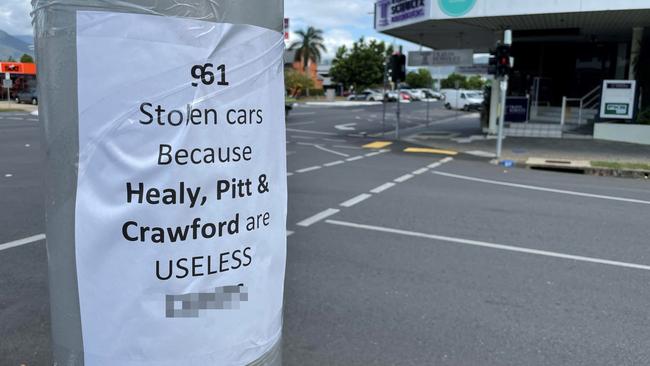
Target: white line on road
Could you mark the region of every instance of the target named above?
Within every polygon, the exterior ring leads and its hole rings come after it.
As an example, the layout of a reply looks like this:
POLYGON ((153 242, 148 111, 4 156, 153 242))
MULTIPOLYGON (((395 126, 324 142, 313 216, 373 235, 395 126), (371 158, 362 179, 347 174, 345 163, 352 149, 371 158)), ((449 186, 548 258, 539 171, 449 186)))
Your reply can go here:
POLYGON ((363 193, 344 202, 340 204, 342 206, 348 208, 353 206, 371 197, 372 196, 371 194, 363 193))
POLYGON ((396 185, 395 183, 389 182, 384 184, 383 184, 369 191, 372 193, 378 194, 396 185))
POLYGON ((585 197, 602 199, 632 203, 649 204, 650 206, 650 201, 612 196, 593 194, 588 193, 564 190, 522 184, 512 183, 472 177, 436 171, 433 174, 459 179, 491 184, 498 185, 541 191, 585 197))
POLYGON ((324 164, 325 167, 329 167, 337 165, 342 164, 345 162, 341 160, 338 160, 336 161, 324 164))
POLYGON ((358 150, 362 150, 363 148, 357 146, 345 145, 332 145, 332 147, 347 149, 358 150))
POLYGON ((646 265, 589 257, 535 249, 526 248, 480 241, 417 232, 355 223, 333 220, 325 220, 328 224, 389 233, 448 242, 487 248, 515 252, 544 256, 600 264, 636 269, 646 270, 650 270, 650 266, 646 265))
POLYGON ((451 157, 447 157, 440 160, 441 165, 442 164, 444 164, 452 161, 454 159, 451 157))
POLYGON ((418 175, 425 173, 427 170, 428 172, 428 168, 421 168, 419 169, 418 169, 412 172, 413 174, 418 175))
POLYGON ((382 151, 377 151, 373 152, 365 154, 366 157, 370 157, 378 155, 382 153, 382 151))
POLYGON ((348 161, 350 162, 351 161, 359 160, 363 158, 363 156, 353 156, 355 157, 351 157, 345 160, 348 161))
POLYGON ((293 116, 297 116, 312 115, 316 114, 316 112, 294 112, 290 114, 293 116))
POLYGON ((411 174, 406 174, 404 175, 399 177, 394 180, 396 182, 401 183, 407 181, 409 179, 413 178, 413 175, 411 174))
POLYGON ((292 235, 293 233, 294 235, 294 231, 291 231, 287 230, 286 235, 287 237, 292 235))
POLYGON ((427 168, 434 169, 440 166, 441 164, 440 162, 437 162, 433 163, 427 166, 427 168))
POLYGON ((9 173, 8 173, 4 175, 4 177, 9 178, 13 176, 13 174, 9 173))
POLYGON ((314 145, 314 147, 320 150, 331 153, 337 155, 345 157, 349 157, 350 155, 336 151, 325 148, 319 145, 314 145))
POLYGON ((316 137, 306 136, 293 135, 289 137, 292 137, 290 138, 297 139, 303 139, 314 140, 315 138, 316 137))
POLYGON ((314 215, 304 220, 297 223, 298 226, 305 227, 311 226, 313 224, 324 219, 337 213, 341 210, 337 209, 334 209, 330 208, 326 210, 325 210, 314 215))
POLYGON ((291 172, 287 172, 287 176, 291 176, 295 174, 291 172))
POLYGON ((43 240, 46 238, 45 234, 39 234, 25 238, 17 240, 2 244, 0 244, 0 251, 27 244, 43 240))
POLYGON ((321 166, 313 166, 311 167, 304 168, 302 169, 296 170, 296 173, 302 173, 316 170, 321 169, 321 166))
POLYGON ((286 128, 287 131, 296 132, 308 133, 315 134, 333 136, 338 136, 338 134, 334 133, 325 132, 319 131, 307 130, 288 128, 286 128))
POLYGON ((337 139, 327 138, 323 138, 323 140, 331 142, 346 142, 346 140, 342 139, 337 139))

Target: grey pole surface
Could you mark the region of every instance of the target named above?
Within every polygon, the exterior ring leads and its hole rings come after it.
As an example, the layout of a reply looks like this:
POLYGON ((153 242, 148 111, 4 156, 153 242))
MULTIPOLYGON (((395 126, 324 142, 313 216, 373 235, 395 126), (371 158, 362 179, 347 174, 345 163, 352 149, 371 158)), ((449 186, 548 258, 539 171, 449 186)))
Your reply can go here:
POLYGON ((501 97, 500 106, 498 131, 497 146, 496 157, 497 161, 501 159, 502 151, 502 143, 504 130, 505 118, 505 113, 506 97, 508 85, 508 76, 504 76, 500 83, 500 95, 501 97))
MULTIPOLYGON (((50 297, 53 362, 58 366, 81 366, 84 362, 75 253, 75 209, 78 155, 79 149, 78 136, 76 44, 76 10, 107 11, 181 17, 207 21, 254 25, 282 32, 283 28, 284 6, 283 0, 65 0, 32 0, 36 50, 39 70, 39 117, 43 126, 44 143, 46 154, 46 226, 50 297)), ((256 365, 281 365, 281 340, 268 353, 252 364, 256 365)))

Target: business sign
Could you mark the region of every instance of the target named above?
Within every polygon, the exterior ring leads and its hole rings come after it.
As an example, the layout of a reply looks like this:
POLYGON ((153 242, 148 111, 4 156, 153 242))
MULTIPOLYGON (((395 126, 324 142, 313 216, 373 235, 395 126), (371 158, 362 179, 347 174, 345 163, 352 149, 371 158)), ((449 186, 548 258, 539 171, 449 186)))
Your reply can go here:
POLYGON ((441 10, 447 15, 451 17, 460 17, 468 13, 476 4, 476 0, 438 0, 438 4, 441 10))
POLYGON ((475 64, 471 66, 457 66, 455 72, 462 74, 477 75, 487 75, 488 73, 488 65, 486 64, 475 64))
POLYGON ((387 28, 394 25, 410 24, 416 21, 421 21, 429 16, 430 4, 430 0, 380 0, 375 5, 375 28, 387 28))
POLYGON ((600 112, 600 118, 607 119, 626 119, 628 120, 633 118, 636 104, 636 81, 624 80, 604 80, 603 83, 600 112))
POLYGON ((36 75, 36 65, 33 63, 11 62, 0 62, 0 73, 21 74, 25 74, 36 75))
POLYGON ((154 365, 248 365, 277 344, 281 333, 283 288, 286 250, 286 167, 282 54, 284 50, 283 33, 251 25, 207 22, 194 19, 123 13, 78 11, 76 22, 79 140, 78 176, 75 203, 75 250, 85 365, 149 366, 154 365))
POLYGON ((508 122, 513 122, 518 123, 527 122, 529 119, 529 112, 530 102, 528 97, 507 97, 506 102, 505 115, 504 119, 508 122))
POLYGON ((408 53, 408 66, 412 67, 431 66, 473 66, 473 49, 450 49, 448 50, 422 51, 412 51, 408 53))

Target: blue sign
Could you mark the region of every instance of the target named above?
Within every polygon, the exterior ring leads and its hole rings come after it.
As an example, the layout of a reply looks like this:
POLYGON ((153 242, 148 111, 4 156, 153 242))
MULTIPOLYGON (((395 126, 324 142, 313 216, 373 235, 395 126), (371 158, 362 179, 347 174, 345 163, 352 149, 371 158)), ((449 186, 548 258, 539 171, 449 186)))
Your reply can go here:
POLYGON ((476 3, 476 0, 438 0, 439 6, 442 11, 449 16, 454 17, 458 17, 462 16, 466 14, 473 8, 476 3))
POLYGON ((506 103, 505 116, 505 121, 518 123, 527 122, 529 118, 529 97, 507 97, 506 103))

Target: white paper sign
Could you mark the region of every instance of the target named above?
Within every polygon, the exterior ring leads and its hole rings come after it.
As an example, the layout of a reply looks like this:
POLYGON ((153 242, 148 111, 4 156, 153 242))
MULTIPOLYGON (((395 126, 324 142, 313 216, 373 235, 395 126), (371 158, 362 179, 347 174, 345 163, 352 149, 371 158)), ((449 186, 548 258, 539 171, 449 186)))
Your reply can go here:
POLYGON ((76 257, 85 365, 170 365, 244 365, 260 357, 278 341, 281 333, 283 287, 286 251, 286 176, 283 77, 283 34, 264 28, 159 16, 85 11, 77 13, 77 51, 79 118, 79 166, 75 221, 76 257))

